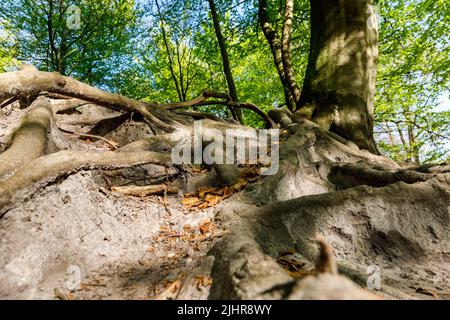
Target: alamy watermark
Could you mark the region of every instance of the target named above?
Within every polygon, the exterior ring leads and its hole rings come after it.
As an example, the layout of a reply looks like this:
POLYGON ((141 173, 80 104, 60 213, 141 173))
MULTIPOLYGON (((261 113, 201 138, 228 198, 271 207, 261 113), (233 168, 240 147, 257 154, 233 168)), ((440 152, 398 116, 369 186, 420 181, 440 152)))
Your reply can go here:
POLYGON ((70 5, 67 9, 66 14, 66 27, 72 30, 77 30, 81 28, 81 10, 79 6, 74 5, 70 5))
POLYGON ((366 272, 369 276, 367 279, 366 284, 368 289, 371 290, 380 290, 381 288, 381 270, 379 266, 377 265, 371 265, 367 267, 366 272))
POLYGON ((279 163, 279 129, 262 129, 257 131, 250 128, 226 129, 224 135, 221 130, 204 127, 201 120, 194 122, 193 135, 186 135, 186 132, 181 131, 172 133, 172 137, 173 141, 180 141, 172 150, 171 159, 174 164, 238 164, 261 165, 260 173, 263 175, 273 175, 278 171, 279 163))

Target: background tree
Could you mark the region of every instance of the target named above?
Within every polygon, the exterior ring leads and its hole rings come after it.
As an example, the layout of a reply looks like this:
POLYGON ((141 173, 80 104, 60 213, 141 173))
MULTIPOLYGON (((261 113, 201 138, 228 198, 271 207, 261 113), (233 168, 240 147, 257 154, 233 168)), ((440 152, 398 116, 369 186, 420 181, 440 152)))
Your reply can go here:
MULTIPOLYGON (((222 59, 223 68, 228 88, 228 92, 232 101, 238 102, 239 100, 236 88, 231 69, 229 57, 226 42, 223 36, 221 29, 219 17, 216 9, 215 0, 208 0, 211 15, 214 28, 222 59)), ((242 122, 242 114, 240 110, 232 108, 233 113, 239 122, 242 122)))
POLYGON ((378 1, 381 40, 380 51, 379 73, 377 81, 377 94, 375 107, 376 135, 381 150, 397 160, 417 163, 448 159, 450 117, 448 101, 444 103, 449 94, 449 62, 450 46, 448 34, 448 25, 450 21, 450 6, 444 1, 417 0, 417 1, 378 1))

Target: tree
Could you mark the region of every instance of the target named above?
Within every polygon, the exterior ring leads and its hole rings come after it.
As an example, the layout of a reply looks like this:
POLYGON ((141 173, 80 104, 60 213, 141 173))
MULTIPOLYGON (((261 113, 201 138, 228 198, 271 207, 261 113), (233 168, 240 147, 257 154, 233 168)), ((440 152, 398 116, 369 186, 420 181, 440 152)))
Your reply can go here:
MULTIPOLYGON (((403 165, 378 153, 372 136, 374 87, 378 47, 377 25, 371 1, 344 0, 340 1, 311 0, 311 31, 308 62, 298 109, 260 107, 251 101, 233 101, 222 76, 223 55, 209 44, 218 37, 207 19, 183 19, 205 11, 206 2, 173 1, 162 2, 149 17, 151 28, 134 52, 140 53, 153 46, 147 56, 125 61, 133 67, 121 78, 123 87, 141 100, 103 90, 57 72, 40 71, 24 63, 19 71, 0 73, 0 100, 2 108, 2 123, 8 132, 1 131, 3 151, 0 155, 0 231, 3 237, 0 258, 0 298, 58 298, 247 299, 337 299, 418 298, 435 292, 422 288, 431 287, 444 296, 450 289, 447 279, 450 267, 445 259, 450 243, 448 228, 450 195, 450 164, 403 165), (225 117, 223 109, 246 110, 259 118, 271 131, 245 126, 225 117), (189 93, 185 86, 188 72, 185 62, 190 51, 198 71, 189 93), (14 102, 28 96, 37 97, 25 111, 14 102), (380 269, 387 280, 376 290, 380 269), (219 90, 194 91, 206 84, 219 90), (67 288, 55 289, 55 283, 65 283, 67 288), (65 281, 69 272, 78 281, 65 281), (183 87, 187 95, 177 95, 183 87), (193 24, 200 26, 190 33, 193 24)), ((216 12, 223 22, 219 24, 237 89, 244 90, 242 96, 282 100, 284 95, 279 66, 273 63, 280 52, 290 96, 295 97, 286 66, 298 73, 296 53, 305 49, 296 37, 302 28, 290 1, 270 19, 275 27, 280 20, 284 28, 278 54, 271 46, 254 44, 268 37, 257 31, 261 6, 244 9, 234 1, 223 3, 233 15, 216 12), (264 89, 277 82, 274 92, 264 89), (232 58, 239 62, 232 68, 232 58)), ((416 154, 417 126, 424 124, 415 109, 400 105, 399 134, 409 141, 413 161, 416 154)), ((414 103, 423 88, 406 76, 407 87, 399 93, 414 103)), ((434 84, 445 83, 448 71, 433 65, 434 84)), ((406 75, 388 62, 386 67, 402 78, 406 75)), ((436 61, 445 64, 449 56, 435 55, 436 61)), ((392 106, 382 104, 383 110, 392 111, 392 106)), ((444 36, 436 43, 443 48, 444 36)))
MULTIPOLYGON (((0 71, 5 72, 12 68, 17 64, 17 60, 15 58, 17 55, 17 47, 14 41, 12 36, 7 31, 0 29, 0 71)), ((4 21, 3 24, 7 24, 4 21)))
POLYGON ((268 13, 268 4, 267 0, 259 0, 259 19, 262 30, 270 46, 276 68, 284 91, 285 101, 286 104, 290 110, 294 110, 295 108, 293 105, 292 97, 289 89, 285 74, 283 63, 281 47, 281 42, 277 34, 273 29, 268 13))
POLYGON ((325 128, 330 130, 355 143, 360 147, 375 153, 378 153, 373 137, 373 115, 378 49, 378 38, 377 23, 374 11, 370 2, 352 1, 348 0, 336 5, 328 1, 311 1, 311 42, 308 66, 303 86, 301 99, 304 109, 303 113, 325 128))
POLYGON ((296 82, 293 70, 291 59, 291 51, 290 47, 292 28, 293 20, 294 4, 294 0, 286 0, 285 7, 285 13, 283 27, 281 45, 281 49, 283 61, 283 66, 284 72, 289 89, 292 97, 295 103, 296 107, 299 106, 300 100, 300 90, 296 82))
POLYGON ((81 1, 75 0, 43 0, 35 1, 23 0, 17 1, 3 1, 0 7, 0 19, 8 21, 3 27, 15 36, 18 44, 18 59, 32 63, 43 70, 56 71, 64 75, 70 75, 92 84, 106 84, 108 76, 112 76, 112 71, 117 69, 123 63, 119 61, 132 52, 130 51, 132 40, 139 14, 134 0, 110 0, 106 1, 90 0, 81 1))
POLYGON ((291 111, 295 111, 300 105, 300 89, 297 83, 294 75, 294 71, 291 54, 291 38, 293 30, 294 1, 288 0, 285 3, 285 10, 283 22, 282 35, 281 40, 276 31, 270 17, 269 6, 267 0, 259 0, 259 21, 263 32, 270 46, 279 77, 284 90, 286 104, 291 111))

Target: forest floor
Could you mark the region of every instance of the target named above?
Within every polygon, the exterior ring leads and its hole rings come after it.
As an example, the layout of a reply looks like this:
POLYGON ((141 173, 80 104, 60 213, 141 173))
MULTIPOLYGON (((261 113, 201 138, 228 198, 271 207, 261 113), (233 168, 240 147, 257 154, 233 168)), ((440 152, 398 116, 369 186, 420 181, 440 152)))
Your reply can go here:
MULTIPOLYGON (((227 207, 222 205, 240 194, 233 195, 222 203, 213 193, 219 190, 208 190, 210 197, 198 194, 187 197, 180 194, 164 194, 142 197, 130 196, 111 190, 111 187, 133 184, 146 184, 140 178, 158 170, 155 165, 141 166, 134 182, 121 175, 122 171, 89 170, 80 172, 61 178, 39 190, 20 203, 16 203, 0 220, 0 265, 3 271, 0 275, 0 283, 6 283, 2 277, 9 277, 8 283, 15 283, 14 288, 4 284, 0 289, 0 297, 34 299, 204 299, 208 298, 212 281, 210 274, 213 258, 207 254, 215 243, 230 231, 225 229, 216 218, 217 213, 227 207)), ((442 264, 427 261, 411 264, 398 264, 395 256, 413 256, 422 254, 413 246, 409 247, 409 252, 397 252, 381 237, 369 245, 382 257, 383 283, 398 289, 395 295, 388 294, 384 297, 432 299, 436 298, 450 299, 449 266, 448 260, 450 252, 443 252, 442 264)), ((88 132, 100 119, 116 116, 114 112, 90 105, 78 107, 76 112, 56 115, 58 125, 64 129, 75 132, 88 132)), ((64 146, 76 150, 110 150, 110 146, 102 140, 92 141, 73 134, 61 132, 51 139, 56 146, 46 146, 50 150, 64 146)), ((130 119, 105 138, 123 145, 148 135, 146 124, 130 119)), ((25 111, 13 104, 0 111, 0 141, 5 142, 25 111)), ((336 228, 336 237, 346 238, 345 232, 336 228)), ((442 230, 448 233, 448 225, 442 220, 442 230)), ((417 243, 429 235, 417 234, 417 243)), ((338 258, 342 253, 336 247, 338 258)))
MULTIPOLYGON (((182 205, 183 195, 165 194, 142 197, 130 196, 111 191, 109 183, 116 185, 124 185, 128 182, 114 180, 114 173, 96 170, 76 173, 45 187, 36 194, 17 204, 2 220, 1 236, 3 244, 0 251, 4 263, 12 251, 27 252, 33 257, 21 257, 39 266, 27 264, 29 269, 25 271, 20 256, 3 267, 10 269, 17 267, 17 272, 25 275, 23 291, 7 294, 12 297, 86 299, 158 299, 196 296, 205 299, 211 284, 208 267, 204 268, 206 254, 213 245, 225 232, 214 221, 214 207, 201 209, 182 205), (45 267, 47 274, 40 274, 39 268, 49 257, 53 262, 45 267), (181 287, 184 282, 189 282, 194 292, 186 293, 181 287), (199 269, 194 279, 186 279, 187 273, 195 268, 199 269), (44 281, 34 282, 38 278, 44 281), (37 288, 30 291, 30 286, 37 288)), ((59 125, 65 129, 80 132, 87 132, 99 118, 105 118, 104 109, 87 106, 77 113, 69 115, 57 115, 59 125), (71 125, 62 125, 69 118, 71 125)), ((5 141, 25 111, 19 109, 16 103, 3 110, 0 121, 0 141, 5 141)), ((100 140, 93 142, 68 133, 61 133, 60 144, 69 144, 72 150, 109 150, 109 145, 100 140)), ((132 141, 147 133, 139 128, 140 124, 131 120, 118 129, 121 135, 132 141)), ((149 165, 148 170, 154 169, 149 165)))

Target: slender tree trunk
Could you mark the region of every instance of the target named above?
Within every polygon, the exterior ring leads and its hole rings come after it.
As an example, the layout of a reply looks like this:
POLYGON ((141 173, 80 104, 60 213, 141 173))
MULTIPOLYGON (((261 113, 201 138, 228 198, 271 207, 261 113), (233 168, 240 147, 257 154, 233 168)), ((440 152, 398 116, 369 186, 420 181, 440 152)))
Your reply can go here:
POLYGON ((259 0, 259 21, 263 32, 269 44, 274 60, 275 65, 284 91, 285 101, 286 104, 291 111, 294 111, 295 107, 295 104, 291 95, 285 75, 283 64, 282 54, 281 47, 281 41, 278 36, 276 32, 273 28, 268 13, 268 4, 267 0, 259 0))
POLYGON ((155 0, 155 2, 160 20, 161 26, 161 30, 164 44, 168 57, 169 63, 169 67, 171 74, 173 80, 175 85, 179 100, 184 101, 175 72, 173 65, 174 65, 171 52, 168 41, 166 33, 164 26, 164 21, 161 14, 160 7, 158 0, 155 0))
POLYGON ((182 101, 186 101, 185 87, 184 80, 184 76, 182 66, 182 59, 180 51, 180 45, 178 41, 176 42, 177 60, 179 74, 180 86, 180 90, 182 98, 181 102, 182 101))
POLYGON ((296 82, 292 65, 291 55, 290 48, 290 43, 292 28, 293 18, 293 14, 294 0, 286 0, 284 21, 283 25, 282 38, 281 48, 283 65, 286 81, 292 97, 295 103, 297 109, 299 105, 300 99, 300 90, 298 85, 296 82))
POLYGON ((311 40, 309 60, 302 92, 301 107, 313 107, 312 120, 345 138, 354 142, 360 147, 368 150, 373 153, 378 153, 373 137, 373 110, 378 51, 378 35, 376 18, 372 5, 372 1, 350 0, 331 1, 327 0, 310 0, 311 12, 311 40))
MULTIPOLYGON (((231 99, 235 102, 239 101, 233 77, 232 75, 230 63, 226 46, 225 40, 221 31, 220 26, 219 18, 216 9, 214 0, 208 0, 209 4, 215 32, 219 46, 223 64, 223 67, 227 83, 229 94, 231 99)), ((242 122, 242 114, 240 108, 235 108, 235 112, 237 116, 239 122, 242 122)))

